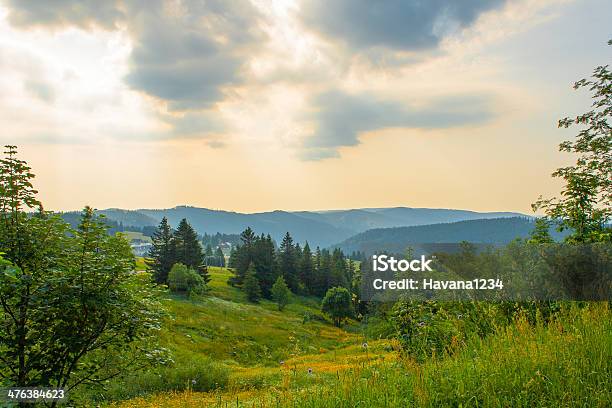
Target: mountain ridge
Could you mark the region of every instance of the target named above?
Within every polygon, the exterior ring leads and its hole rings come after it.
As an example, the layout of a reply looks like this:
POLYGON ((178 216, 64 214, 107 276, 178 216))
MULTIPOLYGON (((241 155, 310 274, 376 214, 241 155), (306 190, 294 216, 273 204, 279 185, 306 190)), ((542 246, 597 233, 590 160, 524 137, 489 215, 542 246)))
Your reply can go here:
POLYGON ((466 210, 401 207, 379 207, 336 210, 302 211, 291 211, 277 210, 253 213, 244 213, 222 210, 216 210, 200 207, 183 205, 165 209, 147 209, 127 210, 116 208, 100 210, 107 218, 127 226, 142 227, 156 225, 165 215, 172 226, 176 226, 182 218, 187 218, 199 234, 230 233, 239 233, 249 226, 258 234, 269 234, 278 242, 286 232, 290 232, 296 242, 303 243, 307 241, 313 246, 326 247, 343 241, 355 235, 371 229, 416 226, 480 219, 519 217, 530 217, 521 213, 509 212, 479 212, 466 210))

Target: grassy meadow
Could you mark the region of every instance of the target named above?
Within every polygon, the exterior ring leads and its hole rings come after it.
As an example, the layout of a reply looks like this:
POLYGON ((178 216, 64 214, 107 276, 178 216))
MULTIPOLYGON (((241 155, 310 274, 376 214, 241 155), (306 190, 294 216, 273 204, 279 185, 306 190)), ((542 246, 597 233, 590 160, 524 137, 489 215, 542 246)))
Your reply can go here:
POLYGON ((467 406, 489 407, 506 406, 565 406, 612 407, 612 321, 607 303, 594 303, 584 307, 569 305, 553 322, 530 324, 522 318, 485 338, 473 337, 448 355, 420 363, 399 353, 399 344, 393 340, 368 338, 371 331, 364 324, 353 321, 338 329, 320 313, 317 298, 295 297, 282 313, 274 303, 264 300, 257 304, 248 303, 242 291, 226 285, 231 273, 226 269, 212 267, 208 295, 197 299, 169 294, 165 301, 168 316, 160 334, 163 346, 171 350, 173 362, 164 367, 129 375, 110 384, 105 392, 85 392, 80 397, 90 404, 122 408, 153 407, 344 407, 467 406))

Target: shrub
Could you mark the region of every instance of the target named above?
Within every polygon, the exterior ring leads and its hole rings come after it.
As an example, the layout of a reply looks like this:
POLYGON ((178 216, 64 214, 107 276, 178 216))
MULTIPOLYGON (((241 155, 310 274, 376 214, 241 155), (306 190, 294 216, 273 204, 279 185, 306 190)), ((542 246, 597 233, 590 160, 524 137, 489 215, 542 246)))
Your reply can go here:
POLYGON ((204 279, 194 270, 181 263, 175 263, 173 266, 168 275, 168 282, 170 290, 177 292, 186 292, 191 293, 192 291, 201 292, 205 286, 204 279))
POLYGON ((196 358, 178 362, 164 367, 131 375, 113 382, 108 386, 107 391, 96 396, 86 395, 81 396, 86 399, 105 400, 122 400, 150 394, 173 391, 181 391, 189 389, 194 391, 205 392, 226 387, 229 379, 229 371, 226 367, 207 358, 196 358))

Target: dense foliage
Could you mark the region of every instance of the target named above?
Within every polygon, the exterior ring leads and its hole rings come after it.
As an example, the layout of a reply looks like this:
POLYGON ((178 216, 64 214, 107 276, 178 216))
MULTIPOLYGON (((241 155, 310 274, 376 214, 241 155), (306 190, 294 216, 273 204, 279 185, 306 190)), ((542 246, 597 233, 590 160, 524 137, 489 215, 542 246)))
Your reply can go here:
POLYGON ((323 300, 321 306, 322 311, 331 317, 337 327, 347 318, 352 317, 354 313, 351 296, 350 292, 346 288, 340 287, 329 288, 323 300))
POLYGON ((532 206, 534 210, 544 210, 548 221, 557 225, 559 229, 573 231, 567 240, 571 242, 583 243, 596 242, 612 242, 612 229, 609 224, 612 218, 612 125, 610 121, 612 117, 612 74, 607 65, 596 67, 590 80, 582 79, 573 84, 575 89, 586 88, 592 92, 592 110, 572 118, 567 117, 559 120, 558 127, 565 128, 576 125, 582 127, 575 139, 561 143, 559 150, 577 155, 576 164, 557 169, 552 176, 563 179, 564 184, 560 198, 545 199, 541 198, 532 206))
POLYGON ((173 231, 166 218, 163 217, 155 233, 152 238, 153 243, 146 260, 147 265, 152 269, 157 282, 164 284, 168 283, 168 275, 171 269, 175 264, 180 263, 198 272, 206 284, 209 280, 204 254, 196 232, 186 219, 182 219, 176 231, 173 231))
POLYGON ((356 272, 352 264, 338 248, 331 252, 326 249, 321 250, 317 247, 313 255, 307 242, 302 250, 299 244, 294 244, 291 234, 287 233, 277 251, 270 236, 257 236, 251 228, 247 228, 241 235, 241 244, 233 249, 230 258, 229 265, 235 272, 235 276, 231 278, 229 283, 235 286, 242 286, 249 265, 253 264, 255 277, 259 283, 263 297, 270 299, 272 295, 271 289, 278 277, 282 276, 290 290, 296 294, 323 297, 329 288, 339 286, 350 289, 354 276, 356 272))
POLYGON ((0 161, 0 325, 0 384, 7 386, 47 386, 71 389, 82 384, 100 384, 113 377, 160 360, 164 355, 155 338, 160 326, 162 312, 156 289, 148 273, 134 273, 134 258, 127 242, 120 236, 110 236, 105 225, 95 215, 91 208, 84 209, 78 229, 73 229, 59 217, 44 212, 31 183, 34 176, 25 162, 16 158, 16 147, 7 146, 6 157, 0 161), (27 213, 34 208, 36 213, 27 213))

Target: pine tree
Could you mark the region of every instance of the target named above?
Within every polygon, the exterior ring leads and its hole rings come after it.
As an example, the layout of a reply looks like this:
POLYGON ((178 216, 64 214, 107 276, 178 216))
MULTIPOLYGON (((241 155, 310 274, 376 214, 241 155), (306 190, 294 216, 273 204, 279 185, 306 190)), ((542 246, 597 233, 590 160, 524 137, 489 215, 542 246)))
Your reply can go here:
POLYGON ((538 218, 535 222, 535 228, 531 233, 528 242, 535 244, 549 244, 555 242, 550 233, 550 221, 545 218, 538 218))
POLYGON ((282 311, 287 304, 288 304, 290 299, 291 293, 285 281, 282 276, 279 276, 272 287, 271 291, 272 297, 277 304, 279 311, 282 311))
POLYGON ((271 298, 271 288, 278 276, 275 253, 274 243, 269 235, 267 237, 262 234, 261 236, 256 239, 253 245, 253 250, 252 255, 257 277, 262 291, 262 295, 267 298, 271 298))
POLYGON ((297 261, 295 255, 295 249, 291 235, 287 232, 281 244, 279 254, 279 265, 281 274, 284 276, 285 280, 292 292, 297 293, 299 285, 299 280, 297 274, 297 261))
POLYGON ((152 238, 153 244, 145 260, 147 266, 153 270, 153 274, 157 282, 165 284, 167 281, 168 274, 176 261, 176 253, 175 242, 173 238, 172 230, 168 222, 166 217, 163 217, 157 229, 152 238))
POLYGON ((329 276, 328 283, 328 287, 340 287, 349 288, 349 280, 346 260, 343 253, 340 249, 336 248, 333 252, 331 259, 330 271, 329 276))
POLYGON ((307 241, 302 252, 302 256, 300 262, 299 274, 300 274, 299 278, 308 294, 312 294, 314 287, 314 267, 313 263, 312 254, 308 243, 307 241))
POLYGON ((196 270, 198 274, 202 277, 205 285, 206 285, 210 282, 211 278, 208 270, 208 266, 204 264, 199 265, 196 270))
POLYGON ((201 265, 204 264, 204 258, 202 248, 198 240, 197 234, 191 225, 190 225, 184 217, 179 224, 174 236, 176 243, 176 258, 175 262, 180 262, 189 267, 196 269, 201 265))
POLYGON ((211 244, 210 243, 206 245, 204 253, 204 262, 206 265, 217 266, 215 259, 214 261, 214 256, 211 244))
POLYGON ((217 259, 217 266, 224 267, 225 267, 225 257, 220 247, 217 247, 215 254, 215 256, 217 259))
POLYGON ((246 273, 244 277, 243 286, 243 290, 246 294, 249 301, 257 303, 261 297, 261 291, 259 283, 255 273, 255 267, 253 263, 251 263, 248 268, 246 273))
POLYGON ((243 281, 249 266, 253 260, 253 248, 256 238, 256 237, 252 229, 249 227, 243 231, 240 236, 241 241, 241 245, 236 248, 233 261, 232 259, 232 266, 235 270, 235 276, 230 279, 229 283, 233 285, 240 285, 243 281))

